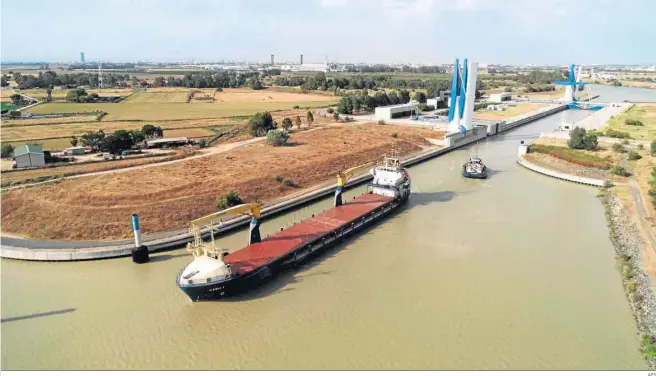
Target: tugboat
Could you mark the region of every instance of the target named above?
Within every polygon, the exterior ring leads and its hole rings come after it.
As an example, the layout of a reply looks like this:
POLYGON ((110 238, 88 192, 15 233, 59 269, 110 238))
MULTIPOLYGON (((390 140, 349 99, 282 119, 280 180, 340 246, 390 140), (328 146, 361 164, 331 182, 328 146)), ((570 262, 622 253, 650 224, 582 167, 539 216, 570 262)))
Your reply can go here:
POLYGON ((470 157, 469 161, 464 164, 462 170, 462 175, 467 178, 478 179, 487 179, 487 168, 480 158, 479 158, 477 153, 475 157, 470 157))

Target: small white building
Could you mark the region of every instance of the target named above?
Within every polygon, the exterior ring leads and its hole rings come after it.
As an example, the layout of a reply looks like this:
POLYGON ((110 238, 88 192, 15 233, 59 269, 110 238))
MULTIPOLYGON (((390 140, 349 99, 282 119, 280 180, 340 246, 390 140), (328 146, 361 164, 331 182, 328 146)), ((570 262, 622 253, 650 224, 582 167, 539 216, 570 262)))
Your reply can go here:
POLYGON ((434 97, 436 98, 428 98, 426 104, 430 106, 432 106, 437 109, 438 107, 438 103, 441 103, 442 101, 443 100, 439 97, 434 97))
POLYGON ((390 120, 396 118, 402 117, 411 116, 412 112, 416 110, 416 105, 408 103, 410 104, 402 104, 392 105, 388 106, 376 107, 374 116, 376 120, 390 120))
POLYGON ((497 102, 501 102, 511 100, 513 94, 505 92, 501 92, 503 93, 496 93, 490 94, 489 99, 490 97, 490 101, 497 102))
POLYGON ((25 145, 14 148, 14 152, 15 168, 40 167, 44 167, 46 163, 45 162, 45 158, 41 146, 37 145, 25 145))

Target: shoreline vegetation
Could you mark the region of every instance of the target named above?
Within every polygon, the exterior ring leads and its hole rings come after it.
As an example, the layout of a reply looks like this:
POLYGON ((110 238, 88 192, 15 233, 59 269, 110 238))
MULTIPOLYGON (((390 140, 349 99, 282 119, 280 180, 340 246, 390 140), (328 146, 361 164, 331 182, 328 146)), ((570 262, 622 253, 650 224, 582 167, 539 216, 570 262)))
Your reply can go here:
POLYGON ((636 227, 630 220, 618 197, 609 188, 602 188, 598 195, 605 210, 610 239, 616 252, 616 260, 618 271, 620 272, 625 292, 635 320, 640 338, 640 349, 648 366, 652 370, 656 370, 656 299, 651 284, 651 278, 644 268, 642 249, 645 245, 640 239, 636 227))

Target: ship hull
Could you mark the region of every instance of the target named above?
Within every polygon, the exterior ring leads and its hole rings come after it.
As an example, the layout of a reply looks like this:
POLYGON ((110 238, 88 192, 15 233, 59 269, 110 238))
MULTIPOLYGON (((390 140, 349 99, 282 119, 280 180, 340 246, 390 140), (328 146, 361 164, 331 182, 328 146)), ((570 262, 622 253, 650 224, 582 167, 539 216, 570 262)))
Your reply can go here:
POLYGON ((462 176, 466 178, 475 179, 486 179, 487 177, 487 168, 485 167, 480 173, 474 172, 468 172, 464 167, 462 171, 462 176))
POLYGON ((219 300, 244 294, 257 288, 274 278, 281 273, 291 268, 299 267, 312 258, 317 256, 336 243, 356 233, 360 233, 366 228, 395 212, 407 202, 409 195, 392 200, 370 212, 356 217, 343 225, 335 228, 321 237, 305 243, 283 255, 251 271, 225 280, 201 284, 186 285, 180 283, 180 275, 178 275, 177 282, 179 288, 193 301, 219 300))

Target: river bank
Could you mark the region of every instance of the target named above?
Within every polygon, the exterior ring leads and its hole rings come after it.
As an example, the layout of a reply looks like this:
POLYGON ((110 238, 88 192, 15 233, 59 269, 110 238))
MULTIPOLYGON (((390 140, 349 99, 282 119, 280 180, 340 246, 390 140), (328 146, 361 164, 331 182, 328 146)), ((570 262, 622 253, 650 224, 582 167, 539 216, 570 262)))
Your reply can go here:
POLYGON ((641 350, 650 369, 656 369, 656 300, 652 286, 652 279, 646 271, 644 266, 643 257, 645 244, 640 241, 641 237, 626 211, 621 204, 617 196, 610 189, 602 189, 598 195, 604 207, 609 231, 609 236, 617 254, 616 258, 618 269, 621 274, 626 295, 634 315, 641 340, 641 350))

